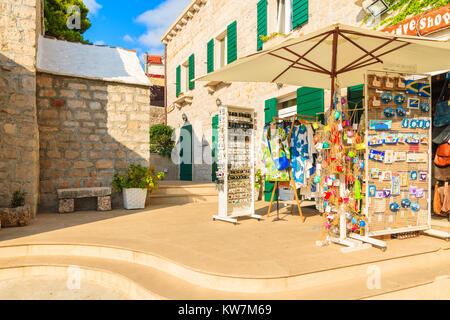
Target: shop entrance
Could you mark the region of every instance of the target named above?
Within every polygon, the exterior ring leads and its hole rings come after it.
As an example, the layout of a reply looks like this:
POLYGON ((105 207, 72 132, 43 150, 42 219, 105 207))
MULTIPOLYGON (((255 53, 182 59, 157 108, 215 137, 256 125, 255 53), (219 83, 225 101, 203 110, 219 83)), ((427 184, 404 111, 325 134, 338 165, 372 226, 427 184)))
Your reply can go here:
POLYGON ((180 140, 179 140, 181 148, 180 149, 180 157, 181 161, 180 166, 180 181, 192 181, 192 149, 193 151, 192 144, 192 125, 187 125, 182 127, 180 133, 180 140))

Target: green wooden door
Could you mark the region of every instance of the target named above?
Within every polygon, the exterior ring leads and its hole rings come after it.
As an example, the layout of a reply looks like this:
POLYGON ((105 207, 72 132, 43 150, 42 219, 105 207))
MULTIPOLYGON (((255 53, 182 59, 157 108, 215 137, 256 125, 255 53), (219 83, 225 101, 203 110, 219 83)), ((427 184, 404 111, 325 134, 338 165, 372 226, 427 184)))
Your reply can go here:
POLYGON ((315 117, 317 116, 323 122, 324 102, 324 90, 322 89, 306 87, 302 87, 297 90, 297 114, 302 115, 315 117))
POLYGON ((192 145, 192 125, 187 125, 181 128, 180 137, 180 142, 181 146, 180 151, 180 157, 181 161, 180 166, 180 180, 185 181, 192 181, 192 158, 193 160, 192 154, 193 150, 192 145))
POLYGON ((212 181, 216 181, 217 179, 217 174, 218 168, 217 161, 218 151, 217 147, 218 139, 218 115, 217 115, 212 118, 212 144, 211 148, 212 152, 212 181))
MULTIPOLYGON (((348 88, 347 98, 348 102, 349 110, 358 109, 360 109, 364 107, 364 84, 360 84, 362 85, 353 86, 348 88)), ((358 124, 361 118, 361 117, 364 112, 364 110, 358 110, 356 114, 357 115, 353 115, 353 112, 351 112, 350 116, 353 116, 354 122, 355 120, 358 124)))

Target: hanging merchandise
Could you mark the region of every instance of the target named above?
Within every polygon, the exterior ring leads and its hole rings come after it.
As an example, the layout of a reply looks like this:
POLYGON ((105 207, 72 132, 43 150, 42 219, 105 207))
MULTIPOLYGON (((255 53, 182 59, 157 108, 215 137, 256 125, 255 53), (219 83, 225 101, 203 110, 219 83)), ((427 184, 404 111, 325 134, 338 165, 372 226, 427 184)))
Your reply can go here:
MULTIPOLYGON (((370 196, 366 198, 365 207, 365 215, 368 222, 366 230, 368 236, 376 236, 425 230, 429 229, 431 186, 431 146, 429 142, 431 137, 431 115, 429 106, 431 102, 430 91, 431 77, 423 75, 414 75, 401 73, 372 71, 366 77, 366 97, 377 96, 383 98, 387 105, 376 107, 366 104, 367 123, 370 124, 366 132, 370 149, 367 155, 368 160, 365 171, 367 184, 365 189, 370 196), (391 88, 385 85, 377 86, 371 85, 371 80, 375 77, 379 78, 381 83, 393 78, 395 83, 404 82, 404 86, 398 86, 391 88), (380 122, 384 122, 387 117, 390 122, 388 126, 374 125, 380 122), (386 98, 393 96, 394 104, 386 98)), ((437 156, 436 161, 442 164, 446 161, 437 156)), ((446 153, 443 147, 442 154, 446 153)))
POLYGON ((437 127, 441 127, 450 124, 450 101, 447 96, 450 73, 447 73, 446 79, 439 98, 436 107, 436 113, 434 119, 434 125, 437 127))
POLYGON ((263 131, 263 136, 261 148, 262 155, 261 158, 264 166, 262 172, 265 178, 265 181, 289 181, 289 173, 287 169, 289 167, 290 151, 285 130, 281 126, 266 126, 263 131), (279 160, 280 155, 288 160, 287 167, 280 166, 280 160, 276 164, 275 160, 279 160), (277 169, 282 168, 284 169, 277 169))
POLYGON ((254 109, 222 106, 219 109, 218 144, 218 164, 217 183, 219 190, 219 214, 213 217, 214 220, 219 220, 237 223, 237 218, 243 216, 249 216, 258 220, 262 217, 255 214, 255 187, 254 150, 254 109))

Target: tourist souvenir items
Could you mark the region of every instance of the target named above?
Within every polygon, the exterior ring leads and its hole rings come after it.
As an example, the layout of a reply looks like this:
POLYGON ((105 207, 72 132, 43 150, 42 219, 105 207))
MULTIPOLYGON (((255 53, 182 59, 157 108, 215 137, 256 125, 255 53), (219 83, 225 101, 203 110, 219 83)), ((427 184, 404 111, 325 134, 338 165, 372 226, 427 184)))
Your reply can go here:
POLYGON ((403 208, 407 209, 410 208, 411 204, 411 201, 408 199, 404 199, 401 202, 402 209, 403 208))
POLYGON ((403 119, 402 122, 402 128, 409 128, 409 119, 403 119))
POLYGON ((381 162, 383 162, 385 157, 385 153, 381 151, 374 150, 372 149, 369 154, 369 159, 381 162))
POLYGON ((417 128, 418 124, 418 120, 414 119, 413 118, 410 122, 410 128, 414 129, 417 128))
POLYGON ((430 110, 430 108, 428 104, 426 103, 421 103, 420 106, 420 110, 424 113, 428 113, 430 110))
POLYGON ((411 208, 414 212, 418 212, 421 208, 420 204, 417 202, 411 204, 411 208))
POLYGON ((427 181, 427 176, 428 176, 427 172, 420 172, 419 175, 419 180, 423 182, 427 181))
POLYGON ((418 176, 418 172, 414 170, 415 171, 411 171, 410 174, 410 180, 417 180, 418 176))
POLYGON ((429 129, 431 125, 431 120, 426 120, 425 123, 425 129, 429 129))
POLYGON ((408 98, 408 104, 407 104, 409 109, 416 109, 418 110, 419 108, 420 100, 416 98, 408 98))
POLYGON ((400 208, 400 205, 394 202, 395 203, 391 203, 390 206, 390 210, 395 213, 396 212, 398 212, 400 208))
POLYGON ((405 81, 403 78, 399 77, 400 78, 395 78, 395 89, 404 90, 406 88, 405 81))
POLYGON ((370 187, 369 185, 369 197, 375 197, 376 193, 376 187, 375 185, 371 185, 370 187))
POLYGON ((406 111, 402 106, 398 106, 396 109, 396 112, 398 116, 402 117, 406 115, 406 111))
POLYGON ((403 186, 403 187, 408 185, 408 174, 406 172, 402 172, 401 174, 400 172, 400 185, 403 186))
POLYGON ((409 143, 414 144, 418 144, 420 141, 420 135, 418 134, 413 134, 409 135, 409 143))
POLYGON ((421 119, 418 121, 418 127, 424 129, 425 129, 425 120, 421 119))
POLYGON ((389 107, 384 109, 384 114, 386 118, 392 118, 395 114, 394 110, 391 108, 389 107))
POLYGON ((369 86, 375 88, 381 88, 382 86, 382 82, 380 77, 375 75, 370 75, 369 78, 369 86))
POLYGON ((394 79, 391 77, 385 77, 384 80, 384 87, 387 89, 394 89, 394 79))
POLYGON ((392 102, 393 98, 393 96, 389 93, 384 93, 381 95, 381 99, 384 104, 388 104, 388 103, 392 102))
POLYGON ((373 130, 390 130, 392 126, 392 121, 390 120, 370 120, 370 129, 373 130))
POLYGON ((408 134, 400 133, 398 134, 397 135, 398 139, 398 143, 406 143, 407 135, 408 134))
POLYGON ((416 190, 415 197, 418 198, 423 198, 425 196, 425 192, 423 188, 419 188, 416 190))
POLYGON ((426 162, 428 153, 413 153, 409 152, 411 153, 407 153, 407 162, 412 163, 417 163, 426 162))
POLYGON ((394 162, 401 162, 406 161, 406 152, 395 152, 394 155, 394 162))
POLYGON ((421 134, 420 141, 421 144, 428 144, 429 140, 429 138, 427 134, 421 134))
POLYGON ((390 181, 392 178, 392 172, 390 171, 384 171, 381 173, 380 180, 381 181, 390 181))
POLYGON ((374 179, 378 179, 380 175, 380 169, 378 168, 372 168, 371 171, 371 178, 374 179))
POLYGON ((393 163, 394 161, 394 151, 392 150, 386 150, 385 153, 384 163, 389 164, 393 163))
POLYGON ((415 186, 410 186, 410 189, 409 194, 413 196, 415 196, 417 191, 417 187, 415 186))
POLYGON ((419 92, 419 81, 417 80, 405 80, 406 89, 406 93, 411 94, 418 94, 419 92))
POLYGON ((384 143, 389 144, 396 144, 398 141, 398 135, 396 134, 390 133, 386 133, 388 134, 384 134, 384 143))
POLYGON ((396 104, 400 105, 404 103, 406 101, 406 97, 403 95, 396 95, 394 99, 396 104))
POLYGON ((384 189, 386 190, 383 190, 383 194, 384 198, 388 198, 391 197, 392 191, 388 189, 384 189))
POLYGON ((384 199, 385 197, 384 190, 376 190, 375 198, 378 199, 384 199))
POLYGON ((419 83, 418 90, 418 94, 423 97, 431 97, 431 85, 428 83, 419 83))
POLYGON ((369 146, 373 146, 382 145, 384 142, 383 138, 382 140, 382 135, 371 135, 373 136, 369 136, 368 140, 368 144, 369 146))

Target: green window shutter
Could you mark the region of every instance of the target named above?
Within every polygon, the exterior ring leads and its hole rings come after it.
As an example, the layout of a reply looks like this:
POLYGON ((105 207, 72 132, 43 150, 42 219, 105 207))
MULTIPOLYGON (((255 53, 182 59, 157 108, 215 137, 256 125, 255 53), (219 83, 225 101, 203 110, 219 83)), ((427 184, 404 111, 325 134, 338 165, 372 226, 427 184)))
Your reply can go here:
POLYGON ((179 96, 181 92, 181 66, 178 66, 176 70, 176 97, 180 97, 179 96))
POLYGON ((195 83, 196 82, 192 81, 195 77, 195 61, 194 54, 192 54, 189 58, 189 88, 190 90, 195 88, 195 83))
POLYGON ((258 2, 257 7, 257 51, 259 51, 263 49, 263 42, 260 37, 260 35, 267 36, 267 0, 262 0, 258 2))
MULTIPOLYGON (((348 88, 348 90, 347 97, 349 110, 357 109, 365 107, 364 106, 364 84, 360 84, 362 85, 353 86, 348 88)), ((354 116, 355 120, 359 123, 361 117, 364 112, 364 110, 359 110, 356 116, 354 116)))
POLYGON ((295 29, 302 26, 308 22, 308 10, 309 12, 308 0, 293 0, 293 7, 292 24, 292 28, 295 29))
POLYGON ((273 121, 273 117, 277 117, 277 99, 275 98, 271 98, 273 99, 266 100, 265 103, 265 124, 268 124, 272 122, 273 121))
POLYGON ((235 20, 234 22, 230 24, 227 28, 227 62, 228 64, 233 62, 238 59, 237 58, 237 23, 235 20))
POLYGON ((306 87, 302 87, 297 89, 297 114, 302 115, 315 117, 324 116, 322 115, 317 115, 324 112, 324 90, 322 89, 306 87))
POLYGON ((214 39, 212 39, 208 42, 207 47, 207 73, 210 73, 214 71, 214 39))

